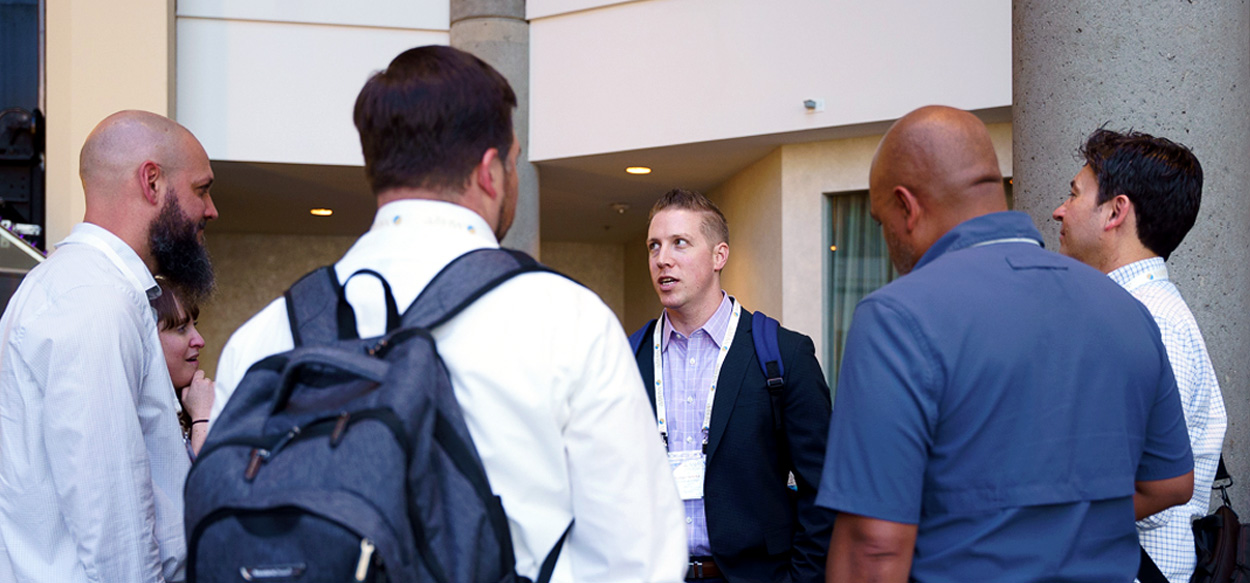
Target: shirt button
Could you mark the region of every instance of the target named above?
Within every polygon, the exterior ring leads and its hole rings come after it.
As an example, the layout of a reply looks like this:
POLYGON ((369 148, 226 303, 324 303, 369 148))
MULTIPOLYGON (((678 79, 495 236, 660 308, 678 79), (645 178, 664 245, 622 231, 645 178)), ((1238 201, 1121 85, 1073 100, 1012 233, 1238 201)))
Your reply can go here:
POLYGON ((689 360, 689 364, 691 365, 695 365, 696 363, 696 359, 694 358, 690 358, 689 360))
POLYGON ((693 396, 688 396, 687 400, 685 401, 688 403, 693 403, 693 396))
POLYGON ((686 517, 686 523, 688 524, 692 524, 693 521, 691 517, 686 517))
POLYGON ((688 443, 692 443, 693 439, 692 436, 686 436, 685 441, 688 443))

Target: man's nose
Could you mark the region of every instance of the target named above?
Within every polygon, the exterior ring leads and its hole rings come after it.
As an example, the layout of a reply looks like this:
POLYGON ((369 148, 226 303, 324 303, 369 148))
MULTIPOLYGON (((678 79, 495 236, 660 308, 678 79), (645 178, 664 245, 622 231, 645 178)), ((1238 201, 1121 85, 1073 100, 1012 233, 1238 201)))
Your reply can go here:
POLYGON ((214 203, 210 195, 206 195, 205 199, 206 203, 206 207, 204 213, 204 218, 208 220, 215 220, 219 215, 214 203))

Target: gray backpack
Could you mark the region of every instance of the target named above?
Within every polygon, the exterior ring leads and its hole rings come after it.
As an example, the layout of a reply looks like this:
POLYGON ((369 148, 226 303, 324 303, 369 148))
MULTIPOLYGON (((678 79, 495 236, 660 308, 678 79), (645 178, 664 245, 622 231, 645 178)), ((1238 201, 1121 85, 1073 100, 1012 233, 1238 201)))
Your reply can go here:
MULTIPOLYGON (((250 368, 217 421, 187 479, 185 493, 188 549, 187 582, 249 581, 262 582, 428 581, 441 583, 529 581, 516 575, 511 537, 501 501, 491 489, 430 331, 451 319, 478 298, 518 274, 550 270, 518 250, 484 249, 461 255, 438 274, 401 317, 388 284, 377 272, 362 270, 382 281, 388 307, 388 333, 378 338, 358 339, 354 314, 331 266, 302 277, 285 295, 295 349, 263 359, 250 368)), ((542 564, 538 582, 548 582, 571 523, 542 564)))

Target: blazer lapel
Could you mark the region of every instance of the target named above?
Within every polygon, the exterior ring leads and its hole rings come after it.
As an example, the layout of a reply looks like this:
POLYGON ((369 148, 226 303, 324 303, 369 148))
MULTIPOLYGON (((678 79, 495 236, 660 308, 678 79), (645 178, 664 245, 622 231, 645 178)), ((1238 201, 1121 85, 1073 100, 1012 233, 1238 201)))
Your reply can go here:
MULTIPOLYGON (((748 366, 755 363, 754 348, 751 332, 752 324, 751 313, 743 309, 734 339, 718 377, 709 432, 708 461, 712 458, 725 431, 735 403, 742 386, 748 366)), ((651 387, 652 401, 654 401, 654 388, 651 387)))

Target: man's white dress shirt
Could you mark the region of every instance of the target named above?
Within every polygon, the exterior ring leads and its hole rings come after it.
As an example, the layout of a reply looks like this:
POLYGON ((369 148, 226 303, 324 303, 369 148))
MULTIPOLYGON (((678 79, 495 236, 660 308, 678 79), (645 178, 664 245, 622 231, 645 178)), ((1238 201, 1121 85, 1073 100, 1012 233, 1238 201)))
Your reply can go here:
POLYGON ((1194 459, 1194 494, 1189 502, 1148 517, 1137 523, 1140 542, 1170 583, 1188 582, 1197 564, 1191 520, 1208 514, 1212 485, 1227 425, 1227 418, 1222 396, 1203 338, 1190 310, 1174 284, 1169 280, 1164 260, 1158 256, 1123 266, 1108 275, 1145 305, 1158 325, 1178 387, 1194 459))
POLYGON ((177 406, 149 298, 159 293, 156 282, 138 255, 115 235, 93 224, 79 223, 48 260, 27 274, 0 321, 0 575, 25 583, 150 582, 182 579, 186 553, 183 529, 183 485, 189 466, 176 415, 177 406))
MULTIPOLYGON (((684 514, 627 339, 614 315, 593 292, 552 273, 521 275, 500 286, 433 333, 493 490, 502 498, 514 544, 518 574, 532 577, 571 519, 577 520, 560 556, 552 582, 675 582, 683 580, 687 564, 684 514)), ((499 246, 487 223, 473 211, 451 203, 423 200, 400 200, 380 208, 370 231, 360 238, 335 266, 340 282, 363 267, 380 272, 390 284, 401 310, 411 303, 439 270, 454 258, 470 250, 499 246)), ((217 374, 213 422, 248 368, 260 359, 293 347, 284 300, 279 297, 236 331, 223 350, 217 374)), ((385 327, 384 295, 375 277, 356 277, 347 286, 347 298, 356 311, 361 338, 380 335, 385 327)))

